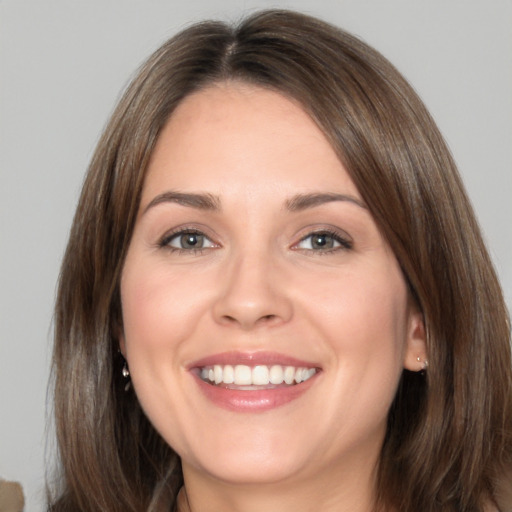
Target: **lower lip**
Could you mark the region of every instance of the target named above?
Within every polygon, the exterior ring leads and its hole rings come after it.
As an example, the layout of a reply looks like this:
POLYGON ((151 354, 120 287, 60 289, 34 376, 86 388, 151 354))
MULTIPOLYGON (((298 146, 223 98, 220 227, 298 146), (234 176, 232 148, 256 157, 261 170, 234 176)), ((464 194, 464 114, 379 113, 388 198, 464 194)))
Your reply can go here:
POLYGON ((217 406, 231 411, 240 412, 262 412, 274 409, 289 403, 301 397, 315 383, 318 373, 308 380, 296 385, 269 389, 245 390, 239 390, 226 388, 212 385, 207 383, 194 374, 194 377, 204 395, 217 406))

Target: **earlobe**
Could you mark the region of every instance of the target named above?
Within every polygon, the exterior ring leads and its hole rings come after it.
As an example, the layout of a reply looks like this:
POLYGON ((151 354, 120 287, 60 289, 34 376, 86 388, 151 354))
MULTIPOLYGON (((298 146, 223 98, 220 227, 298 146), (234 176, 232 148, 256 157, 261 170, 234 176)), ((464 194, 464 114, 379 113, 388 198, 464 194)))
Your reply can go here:
POLYGON ((428 358, 426 342, 426 333, 423 316, 421 312, 415 311, 410 314, 407 338, 404 356, 404 368, 414 372, 418 372, 426 370, 428 366, 428 358))

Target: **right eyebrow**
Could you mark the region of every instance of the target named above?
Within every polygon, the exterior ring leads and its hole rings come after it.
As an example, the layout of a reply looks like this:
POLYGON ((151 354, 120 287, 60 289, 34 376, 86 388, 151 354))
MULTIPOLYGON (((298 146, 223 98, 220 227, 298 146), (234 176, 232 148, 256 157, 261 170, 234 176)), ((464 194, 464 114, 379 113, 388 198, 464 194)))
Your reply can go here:
POLYGON ((167 191, 154 197, 144 209, 142 215, 152 208, 163 203, 175 203, 184 206, 202 210, 221 211, 220 200, 217 196, 206 193, 185 193, 174 191, 167 191))

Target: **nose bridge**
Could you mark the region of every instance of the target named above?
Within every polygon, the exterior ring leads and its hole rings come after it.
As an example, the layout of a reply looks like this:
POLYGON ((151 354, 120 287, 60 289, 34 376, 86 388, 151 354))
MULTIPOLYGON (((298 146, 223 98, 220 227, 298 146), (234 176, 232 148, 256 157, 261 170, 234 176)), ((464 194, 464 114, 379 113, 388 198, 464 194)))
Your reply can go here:
POLYGON ((288 321, 292 314, 292 305, 286 290, 286 278, 279 270, 275 254, 273 257, 270 251, 246 247, 233 254, 225 268, 226 272, 223 276, 223 284, 220 288, 214 309, 216 320, 223 323, 236 324, 244 329, 250 329, 258 325, 269 325, 288 321))

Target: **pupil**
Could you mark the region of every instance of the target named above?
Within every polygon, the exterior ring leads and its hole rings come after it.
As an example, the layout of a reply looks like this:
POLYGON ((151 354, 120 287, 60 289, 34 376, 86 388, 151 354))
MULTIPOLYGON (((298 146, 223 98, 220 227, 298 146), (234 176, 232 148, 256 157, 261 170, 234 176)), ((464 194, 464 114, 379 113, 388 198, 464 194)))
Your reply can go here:
POLYGON ((193 233, 189 233, 182 236, 182 246, 185 247, 195 247, 199 244, 200 240, 199 239, 200 237, 196 234, 193 233))
POLYGON ((313 247, 320 248, 322 248, 331 247, 332 245, 329 240, 330 236, 327 234, 317 234, 313 239, 313 247))
POLYGON ((319 247, 325 246, 326 242, 326 236, 324 235, 317 235, 316 238, 315 242, 317 246, 321 246, 319 247))

